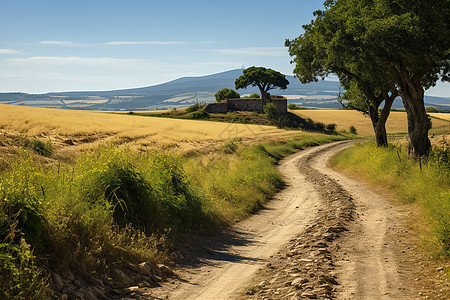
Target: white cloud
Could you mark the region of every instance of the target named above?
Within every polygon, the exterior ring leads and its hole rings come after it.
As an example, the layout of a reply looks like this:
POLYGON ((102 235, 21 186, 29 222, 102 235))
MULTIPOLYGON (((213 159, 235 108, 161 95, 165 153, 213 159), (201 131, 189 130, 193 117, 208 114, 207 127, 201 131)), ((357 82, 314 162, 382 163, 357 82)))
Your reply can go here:
POLYGON ((283 47, 249 47, 245 48, 223 49, 213 49, 212 51, 220 54, 239 55, 264 56, 287 56, 287 49, 283 47))
POLYGON ((181 45, 186 44, 185 42, 177 41, 113 41, 104 43, 106 45, 181 45))
POLYGON ((39 41, 39 44, 50 45, 67 46, 81 46, 81 44, 76 43, 69 41, 39 41))
POLYGON ((103 57, 98 58, 88 57, 80 57, 76 56, 64 57, 40 56, 34 56, 36 57, 18 58, 11 58, 6 60, 13 63, 32 65, 32 64, 49 65, 71 65, 76 66, 80 65, 99 66, 121 67, 132 68, 149 68, 154 67, 154 63, 150 60, 136 59, 127 59, 103 57))
POLYGON ((0 49, 0 54, 16 54, 22 52, 17 50, 12 49, 0 49))

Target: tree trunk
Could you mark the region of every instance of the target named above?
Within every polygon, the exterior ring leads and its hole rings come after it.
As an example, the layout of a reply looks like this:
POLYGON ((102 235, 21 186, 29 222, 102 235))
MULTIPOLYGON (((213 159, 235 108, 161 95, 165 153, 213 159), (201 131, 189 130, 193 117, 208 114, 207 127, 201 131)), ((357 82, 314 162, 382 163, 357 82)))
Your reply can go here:
POLYGON ((270 94, 265 91, 261 90, 260 89, 261 95, 261 96, 263 107, 268 103, 272 102, 271 99, 270 94))
POLYGON ((428 137, 428 132, 430 128, 430 123, 425 109, 424 100, 424 90, 421 84, 417 84, 417 86, 412 86, 406 84, 400 87, 400 92, 405 109, 407 113, 408 123, 409 144, 410 152, 412 151, 413 155, 417 157, 426 156, 428 155, 431 147, 430 141, 428 137))

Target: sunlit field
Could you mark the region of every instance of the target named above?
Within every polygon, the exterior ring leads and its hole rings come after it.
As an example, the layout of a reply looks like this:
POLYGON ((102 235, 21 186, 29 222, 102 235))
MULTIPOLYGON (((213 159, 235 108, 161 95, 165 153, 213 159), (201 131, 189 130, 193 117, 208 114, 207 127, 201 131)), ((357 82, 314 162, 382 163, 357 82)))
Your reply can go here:
POLYGON ((149 149, 171 149, 184 152, 197 151, 215 146, 229 140, 238 139, 249 143, 275 140, 292 136, 295 132, 278 129, 272 126, 234 124, 202 121, 145 117, 133 115, 85 111, 79 111, 0 105, 0 126, 3 136, 10 135, 38 137, 49 140, 57 146, 96 146, 99 142, 110 141, 116 141, 120 143, 125 143, 142 150, 149 149))
MULTIPOLYGON (((336 130, 341 131, 345 130, 348 131, 350 126, 354 126, 357 130, 358 134, 363 136, 374 135, 374 133, 369 116, 363 116, 360 112, 349 110, 302 110, 300 111, 291 111, 298 115, 305 118, 310 118, 315 121, 322 122, 326 124, 331 123, 337 124, 336 130)), ((387 133, 407 133, 407 121, 405 112, 396 112, 391 112, 386 125, 387 133)), ((450 121, 441 120, 440 119, 444 119, 450 120, 450 114, 436 113, 431 113, 430 116, 439 118, 432 118, 432 128, 429 134, 450 132, 450 121)))

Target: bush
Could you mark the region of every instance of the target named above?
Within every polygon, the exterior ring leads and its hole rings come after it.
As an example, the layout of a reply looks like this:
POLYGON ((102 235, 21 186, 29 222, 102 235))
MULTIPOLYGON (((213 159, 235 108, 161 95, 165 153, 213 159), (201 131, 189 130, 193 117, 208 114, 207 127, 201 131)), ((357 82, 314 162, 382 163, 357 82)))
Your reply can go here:
POLYGON ((235 98, 240 98, 240 94, 236 91, 232 89, 225 88, 220 90, 215 94, 215 98, 217 102, 221 102, 223 100, 235 98))
POLYGON ((41 170, 36 165, 32 158, 25 155, 20 160, 13 163, 11 167, 11 171, 2 176, 0 183, 0 206, 2 209, 0 212, 0 241, 4 241, 8 235, 10 239, 16 241, 21 238, 21 234, 23 234, 27 242, 38 248, 41 246, 40 239, 45 221, 42 213, 43 209, 43 189, 40 183, 41 170), (14 227, 18 234, 11 236, 10 230, 14 227))
POLYGON ((349 132, 352 134, 356 135, 357 133, 357 132, 356 128, 352 125, 349 127, 349 132))
POLYGON ((112 209, 114 222, 123 228, 130 223, 136 228, 140 229, 148 234, 161 233, 170 228, 177 232, 185 230, 191 230, 194 224, 202 220, 201 201, 190 188, 187 180, 179 164, 169 156, 161 155, 152 155, 134 163, 145 168, 133 165, 133 155, 127 151, 122 151, 106 147, 83 159, 80 163, 82 174, 79 183, 83 198, 90 202, 94 201, 112 209))
POLYGON ((249 95, 248 98, 260 98, 260 95, 256 93, 253 93, 249 95))
POLYGON ((191 119, 206 119, 210 117, 209 113, 202 109, 195 111, 191 113, 188 117, 191 119))
POLYGON ((326 125, 326 130, 332 133, 334 133, 336 129, 336 125, 337 126, 335 123, 331 123, 326 125))
POLYGON ((433 106, 427 106, 426 108, 426 112, 429 113, 437 113, 441 112, 440 110, 433 106))
POLYGON ((278 108, 274 103, 270 102, 271 103, 267 103, 264 107, 264 111, 266 116, 269 120, 274 120, 278 118, 279 117, 279 113, 278 108))
POLYGON ((190 106, 186 108, 186 112, 189 113, 190 113, 194 112, 203 108, 203 105, 201 105, 197 103, 194 103, 196 104, 190 106))
POLYGON ((294 103, 289 103, 288 108, 288 109, 293 110, 297 110, 299 107, 294 103))
POLYGON ((0 243, 0 299, 48 299, 51 294, 47 288, 40 269, 36 265, 30 246, 22 239, 17 243, 0 243))

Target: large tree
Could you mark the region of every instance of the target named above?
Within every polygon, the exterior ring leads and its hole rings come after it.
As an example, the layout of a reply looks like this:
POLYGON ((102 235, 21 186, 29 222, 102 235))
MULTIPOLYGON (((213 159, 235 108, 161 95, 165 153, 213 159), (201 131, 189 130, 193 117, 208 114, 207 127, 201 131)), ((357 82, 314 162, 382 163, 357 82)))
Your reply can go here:
POLYGON ((235 89, 241 89, 246 88, 251 85, 259 88, 261 95, 262 100, 264 105, 268 102, 272 102, 270 95, 267 91, 277 88, 286 89, 289 82, 282 73, 271 69, 267 69, 263 67, 257 67, 253 66, 243 70, 243 74, 235 81, 235 89))
MULTIPOLYGON (((318 70, 317 65, 325 60, 327 66, 334 66, 338 72, 343 60, 347 69, 341 70, 343 75, 347 70, 368 82, 378 82, 372 80, 374 76, 394 85, 402 98, 408 117, 408 130, 411 149, 416 156, 427 155, 431 146, 428 137, 429 122, 425 111, 424 100, 424 89, 434 85, 438 79, 449 80, 450 42, 450 1, 446 0, 337 0, 325 2, 326 10, 316 12, 316 19, 305 27, 305 34, 295 40, 286 42, 295 56, 295 43, 300 45, 302 57, 310 55, 310 66, 298 68, 303 71, 312 65, 312 71, 318 70), (326 45, 325 50, 319 54, 314 53, 315 45, 323 41, 326 45), (312 35, 313 42, 303 43, 301 42, 312 35), (342 60, 335 54, 340 51, 343 55, 342 60)), ((319 72, 312 72, 310 77, 325 76, 330 69, 323 69, 319 72)))
POLYGON ((348 101, 347 106, 357 110, 370 117, 378 146, 387 146, 387 138, 385 126, 393 102, 398 93, 393 83, 387 80, 382 66, 372 64, 364 44, 358 41, 355 37, 363 34, 362 27, 350 28, 348 22, 348 16, 330 9, 326 11, 318 11, 313 14, 317 17, 310 24, 303 26, 305 33, 296 39, 286 41, 286 45, 289 49, 290 55, 294 57, 295 68, 294 72, 302 83, 306 83, 320 80, 331 74, 336 74, 339 78, 342 86, 347 90, 344 94, 344 99, 348 101), (379 109, 384 102, 383 109, 379 109))

